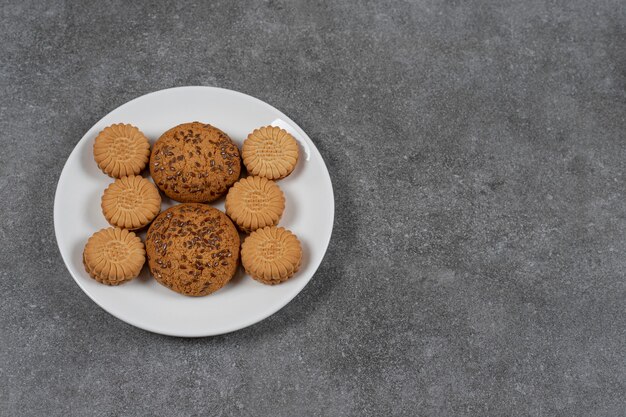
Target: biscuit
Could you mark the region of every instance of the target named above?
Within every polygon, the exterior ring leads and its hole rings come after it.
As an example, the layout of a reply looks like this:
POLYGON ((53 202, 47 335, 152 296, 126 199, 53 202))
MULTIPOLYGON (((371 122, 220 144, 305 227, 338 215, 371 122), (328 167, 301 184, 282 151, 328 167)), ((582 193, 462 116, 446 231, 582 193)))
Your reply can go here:
POLYGON ((226 213, 237 225, 242 230, 249 233, 257 229, 278 224, 285 207, 285 199, 283 194, 278 185, 274 182, 262 177, 248 177, 240 180, 231 187, 226 197, 225 206, 226 213))
POLYGON ((150 152, 150 145, 148 140, 144 134, 136 127, 129 124, 114 124, 101 131, 95 139, 93 148, 94 158, 99 168, 110 177, 117 178, 130 175, 137 175, 145 168, 150 152))
POLYGON ((302 253, 301 245, 296 236, 285 228, 266 227, 257 230, 248 236, 242 245, 241 254, 243 267, 249 275, 256 280, 265 284, 274 285, 285 281, 291 277, 297 272, 301 265, 302 253))
POLYGON ((180 202, 210 202, 225 194, 229 187, 240 178, 241 166, 240 156, 238 148, 224 132, 210 125, 197 122, 192 122, 179 125, 165 132, 157 141, 154 146, 150 161, 150 172, 157 186, 169 197, 180 202))
POLYGON ((266 126, 255 130, 250 134, 244 142, 242 149, 242 155, 244 164, 250 174, 263 177, 274 180, 280 179, 289 175, 294 169, 298 159, 298 146, 296 141, 293 136, 286 131, 280 128, 271 126, 266 126))
POLYGON ((190 296, 203 296, 214 292, 223 287, 235 274, 238 264, 240 242, 238 232, 229 218, 219 210, 208 205, 195 203, 187 203, 174 206, 161 213, 153 222, 147 231, 146 246, 149 266, 152 274, 159 283, 179 293, 190 296))
POLYGON ((99 282, 109 285, 119 285, 138 276, 145 262, 145 251, 143 242, 134 233, 124 229, 111 227, 94 233, 87 242, 83 254, 83 262, 86 270, 92 278, 99 282))
POLYGON ((101 205, 104 216, 111 225, 121 228, 132 230, 141 228, 149 224, 158 214, 160 210, 161 198, 158 189, 148 180, 140 176, 128 176, 116 180, 106 188, 102 197, 101 205))

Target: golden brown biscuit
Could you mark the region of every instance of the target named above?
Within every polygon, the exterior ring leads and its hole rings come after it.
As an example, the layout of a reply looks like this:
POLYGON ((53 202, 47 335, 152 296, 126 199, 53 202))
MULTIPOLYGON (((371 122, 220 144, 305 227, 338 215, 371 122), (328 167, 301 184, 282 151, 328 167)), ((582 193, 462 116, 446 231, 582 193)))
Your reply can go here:
POLYGON ((263 227, 277 225, 285 208, 285 199, 283 194, 278 185, 274 182, 262 177, 248 177, 240 180, 231 187, 226 197, 225 206, 226 214, 238 225, 240 229, 248 233, 263 227))
POLYGON ((275 180, 283 178, 289 175, 294 169, 298 159, 298 146, 296 141, 293 136, 286 131, 280 128, 271 126, 266 126, 255 130, 250 134, 244 142, 242 150, 243 161, 249 173, 253 175, 275 180))
POLYGON ((95 140, 93 149, 94 153, 94 158, 100 169, 109 176, 116 178, 120 178, 124 176, 135 175, 139 174, 145 167, 150 153, 150 147, 149 142, 145 135, 136 127, 129 124, 114 124, 101 131, 95 140))
POLYGON ((284 282, 295 274, 301 266, 302 252, 301 245, 296 236, 285 228, 266 227, 257 230, 248 236, 242 245, 241 251, 242 263, 247 273, 260 282, 272 285, 284 282))
POLYGON ((141 239, 128 230, 112 227, 95 232, 88 240, 83 253, 83 262, 86 270, 92 278, 104 284, 111 285, 117 285, 132 279, 139 275, 145 261, 145 249, 141 239))
POLYGON ((148 180, 140 176, 128 176, 116 180, 106 188, 102 197, 101 205, 104 216, 109 223, 114 226, 131 230, 142 228, 150 223, 158 214, 160 210, 161 198, 158 189, 148 180))
POLYGON ((187 203, 174 206, 160 214, 151 225, 147 232, 146 245, 149 266, 153 276, 163 285, 182 294, 192 296, 204 296, 220 289, 234 276, 238 265, 239 253, 239 236, 235 227, 228 217, 219 210, 205 204, 187 203))
POLYGON ((192 122, 179 125, 165 132, 154 145, 153 151, 150 162, 150 172, 156 184, 168 197, 181 202, 210 202, 225 194, 229 187, 240 178, 241 162, 238 148, 224 132, 210 125, 197 122, 192 122))

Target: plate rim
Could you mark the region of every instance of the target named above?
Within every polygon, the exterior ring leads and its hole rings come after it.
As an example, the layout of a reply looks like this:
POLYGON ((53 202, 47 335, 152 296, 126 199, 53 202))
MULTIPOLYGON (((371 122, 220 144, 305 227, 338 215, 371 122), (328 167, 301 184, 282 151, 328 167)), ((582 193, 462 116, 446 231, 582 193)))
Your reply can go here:
POLYGON ((220 87, 192 85, 167 88, 150 92, 134 98, 117 106, 95 122, 75 144, 72 150, 66 159, 58 179, 55 191, 53 210, 53 219, 56 244, 67 271, 77 285, 93 302, 110 315, 134 327, 153 333, 175 337, 196 338, 214 336, 231 333, 251 326, 264 320, 278 312, 288 304, 298 295, 302 292, 315 275, 326 256, 334 228, 335 214, 335 201, 332 180, 325 161, 315 144, 302 128, 280 110, 268 103, 253 96, 238 91, 220 87), (77 151, 78 147, 86 138, 93 128, 115 111, 121 107, 143 98, 173 90, 196 90, 194 89, 219 90, 228 94, 239 95, 246 99, 255 101, 270 107, 276 111, 284 121, 310 142, 312 148, 320 157, 323 167, 323 173, 330 184, 331 206, 331 219, 330 232, 323 245, 323 254, 319 261, 314 267, 311 276, 297 292, 278 303, 276 308, 271 309, 260 316, 226 330, 220 330, 209 332, 171 332, 135 322, 132 318, 122 317, 100 304, 75 276, 59 244, 60 216, 58 212, 59 190, 66 173, 67 163, 77 151))

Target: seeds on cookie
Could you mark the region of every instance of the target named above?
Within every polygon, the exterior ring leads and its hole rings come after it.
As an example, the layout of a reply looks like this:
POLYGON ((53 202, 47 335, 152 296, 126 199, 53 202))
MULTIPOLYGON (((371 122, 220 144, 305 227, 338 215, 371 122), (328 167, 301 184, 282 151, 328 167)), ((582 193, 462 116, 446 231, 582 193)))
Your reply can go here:
POLYGON ((165 132, 156 142, 150 160, 150 172, 157 186, 169 197, 180 202, 210 202, 225 194, 229 187, 240 178, 241 166, 239 149, 225 133, 213 126, 197 122, 192 122, 179 125, 165 132))
POLYGON ((146 247, 151 272, 158 282, 176 292, 190 296, 205 296, 221 288, 232 279, 237 269, 239 257, 239 234, 231 221, 223 212, 206 204, 186 203, 174 206, 160 214, 151 225, 147 232, 146 247))

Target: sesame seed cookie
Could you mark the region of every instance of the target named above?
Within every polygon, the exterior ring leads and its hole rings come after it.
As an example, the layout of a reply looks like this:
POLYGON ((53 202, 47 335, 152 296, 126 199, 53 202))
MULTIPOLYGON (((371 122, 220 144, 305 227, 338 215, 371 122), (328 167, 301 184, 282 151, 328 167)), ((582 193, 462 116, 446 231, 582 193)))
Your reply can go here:
POLYGON ((257 230, 248 236, 242 245, 241 251, 242 263, 246 272, 256 280, 265 284, 274 285, 285 281, 293 276, 300 268, 302 256, 302 249, 298 238, 286 228, 266 227, 257 230))
POLYGON ((231 187, 226 197, 225 206, 226 213, 237 225, 242 230, 249 233, 259 228, 277 225, 285 208, 285 198, 278 185, 274 182, 262 177, 248 177, 240 180, 231 187))
POLYGON ((210 125, 197 122, 192 122, 179 125, 165 132, 157 141, 154 146, 150 161, 150 172, 157 186, 169 197, 180 202, 210 202, 225 194, 229 187, 240 178, 241 166, 240 156, 238 148, 224 132, 210 125))
POLYGON ((102 197, 101 205, 104 216, 109 223, 114 226, 131 230, 142 228, 147 225, 157 216, 160 211, 161 199, 158 189, 148 180, 140 176, 128 176, 116 180, 106 188, 102 197))
POLYGON ((83 253, 83 263, 88 274, 97 281, 107 285, 117 285, 130 280, 138 276, 145 262, 145 252, 144 245, 140 238, 128 230, 112 227, 95 232, 88 240, 83 253))
POLYGON ((280 179, 289 175, 294 169, 298 159, 298 146, 295 138, 283 129, 272 126, 266 126, 255 130, 249 134, 243 145, 242 154, 244 164, 250 174, 263 177, 274 180, 280 179))
POLYGON ((235 273, 238 265, 240 242, 238 232, 229 218, 219 210, 208 205, 195 203, 187 203, 174 206, 160 214, 149 227, 146 240, 148 263, 152 274, 159 283, 179 293, 190 296, 202 296, 210 294, 218 290, 231 280, 235 273))
POLYGON ((94 158, 99 168, 110 177, 117 178, 130 175, 137 175, 145 168, 150 152, 150 145, 148 140, 144 134, 136 127, 129 124, 114 124, 102 130, 95 139, 93 148, 94 158))

